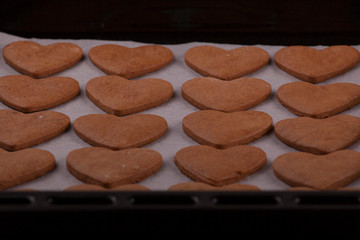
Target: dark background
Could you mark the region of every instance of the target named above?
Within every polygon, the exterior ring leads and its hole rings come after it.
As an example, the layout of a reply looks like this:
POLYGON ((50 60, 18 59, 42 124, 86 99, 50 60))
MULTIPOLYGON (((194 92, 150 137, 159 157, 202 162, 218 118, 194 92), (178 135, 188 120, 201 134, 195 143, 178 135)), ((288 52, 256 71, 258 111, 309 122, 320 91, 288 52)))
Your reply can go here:
POLYGON ((140 0, 100 0, 96 1, 68 0, 49 1, 43 0, 0 0, 0 31, 25 37, 90 39, 128 40, 157 43, 180 43, 192 41, 205 41, 247 44, 279 44, 283 45, 300 44, 308 45, 315 44, 360 44, 360 14, 359 1, 349 0, 303 0, 295 1, 275 0, 271 1, 259 0, 225 0, 221 1, 207 0, 156 0, 152 1, 140 0))

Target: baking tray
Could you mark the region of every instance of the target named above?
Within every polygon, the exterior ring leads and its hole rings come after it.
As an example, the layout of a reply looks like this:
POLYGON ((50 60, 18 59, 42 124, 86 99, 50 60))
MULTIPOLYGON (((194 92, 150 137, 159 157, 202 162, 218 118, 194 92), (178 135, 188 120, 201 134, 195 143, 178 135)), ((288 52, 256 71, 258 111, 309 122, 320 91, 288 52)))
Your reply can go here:
MULTIPOLYGON (((190 180, 179 172, 175 176, 169 175, 167 181, 171 181, 159 188, 155 187, 162 179, 145 180, 141 182, 153 189, 149 192, 116 192, 110 191, 82 192, 68 192, 60 191, 67 186, 81 183, 68 173, 63 172, 58 176, 39 179, 18 186, 13 189, 33 188, 37 191, 0 191, 0 220, 2 228, 9 231, 54 232, 61 226, 63 232, 83 232, 84 228, 89 233, 107 232, 120 230, 134 232, 141 226, 141 231, 150 232, 178 231, 181 227, 182 233, 195 231, 205 233, 231 231, 253 232, 260 230, 271 232, 297 231, 301 227, 303 233, 309 233, 315 231, 339 232, 345 230, 349 233, 360 225, 360 191, 287 191, 287 186, 279 181, 274 184, 265 177, 271 175, 271 161, 264 173, 257 173, 240 182, 258 185, 262 191, 227 192, 195 191, 174 192, 166 191, 167 187, 178 182, 190 180), (49 189, 46 184, 53 184, 49 189)), ((272 144, 268 145, 267 140, 254 142, 254 145, 266 150, 268 156, 272 161, 277 154, 272 144)), ((68 132, 74 149, 88 145, 74 135, 68 132)), ((280 106, 281 115, 274 117, 274 123, 281 119, 292 115, 280 106)), ((62 40, 56 39, 31 39, 41 43, 48 43, 62 40)), ((189 103, 182 102, 189 112, 197 111, 189 103)), ((51 151, 56 149, 44 142, 40 147, 51 151)), ((354 115, 359 115, 359 106, 347 111, 354 115)), ((184 136, 185 143, 180 141, 179 145, 196 144, 184 136)), ((295 151, 278 142, 281 151, 295 151)), ((282 46, 265 46, 266 49, 273 52, 282 46)), ((169 153, 165 153, 168 165, 175 150, 169 153)), ((88 105, 95 111, 102 112, 88 100, 88 105)), ((144 44, 137 42, 112 41, 116 43, 135 44, 144 44)), ((188 48, 193 44, 209 44, 211 43, 185 43, 184 49, 188 48)), ((13 39, 25 39, 14 35, 2 34, 13 39)), ((355 72, 350 72, 350 79, 357 81, 355 72)), ((172 169, 168 166, 159 176, 170 170, 178 171, 176 168, 172 169)), ((219 46, 230 48, 238 45, 219 44, 219 46)), ((162 151, 155 143, 149 147, 162 151)), ((282 74, 288 83, 290 77, 283 73, 277 72, 282 74)), ((54 109, 64 109, 71 112, 68 107, 62 106, 54 109)), ((360 181, 356 182, 349 186, 358 187, 360 181)), ((81 40, 75 41, 76 40, 65 40, 81 44, 81 40)), ((161 106, 151 111, 162 111, 161 106)), ((192 70, 188 69, 189 74, 197 75, 192 70)), ((356 143, 352 148, 357 149, 360 145, 356 143)), ((63 158, 57 163, 64 164, 63 158)), ((8 71, 14 71, 7 65, 8 71)), ((177 91, 177 98, 182 100, 177 91)), ((268 109, 263 104, 260 108, 268 109)), ((95 40, 84 40, 89 43, 95 40)), ((94 65, 90 67, 97 71, 94 65)), ((183 83, 179 82, 177 89, 183 83)), ((179 128, 177 134, 183 131, 179 128)), ((61 150, 56 155, 62 155, 61 150)), ((178 56, 176 64, 180 61, 178 56)), ((67 106, 72 106, 70 101, 67 106)), ((86 111, 90 110, 85 106, 86 111)))
MULTIPOLYGON (((148 192, 67 192, 44 189, 39 191, 0 191, 0 227, 8 233, 37 232, 46 232, 57 233, 78 232, 84 234, 103 233, 125 231, 136 233, 140 232, 153 233, 175 232, 179 235, 196 231, 206 234, 232 232, 257 234, 261 232, 292 233, 292 237, 300 236, 320 232, 325 236, 340 233, 344 236, 357 232, 360 225, 360 191, 320 191, 302 192, 285 191, 285 187, 278 189, 268 189, 256 192, 174 192, 155 190, 148 192)), ((282 19, 283 22, 262 22, 253 24, 243 30, 237 25, 223 31, 226 21, 217 27, 192 24, 188 25, 175 25, 168 31, 160 30, 163 26, 132 31, 137 25, 129 22, 130 29, 119 29, 115 22, 107 29, 101 26, 102 22, 85 22, 91 27, 82 32, 82 25, 71 26, 64 24, 65 28, 59 31, 60 22, 51 22, 42 25, 42 29, 36 31, 38 21, 47 22, 44 18, 37 18, 37 22, 27 21, 32 12, 26 9, 35 2, 42 4, 46 1, 19 1, 25 7, 19 8, 14 1, 3 1, 7 4, 12 4, 12 11, 8 11, 7 16, 14 16, 7 26, 2 20, 2 29, 22 37, 36 37, 48 39, 105 39, 117 41, 134 41, 147 43, 176 44, 196 41, 242 45, 266 44, 279 46, 300 44, 307 45, 332 45, 339 44, 360 45, 360 37, 358 25, 352 25, 345 21, 339 23, 332 15, 331 22, 337 24, 322 25, 318 22, 303 18, 302 24, 297 24, 301 20, 287 19, 282 19), (306 31, 304 25, 315 24, 317 27, 311 31, 306 31), (284 25, 285 20, 290 20, 287 28, 278 29, 278 25, 284 25), (291 22, 299 28, 291 28, 291 22), (342 31, 345 25, 352 27, 342 31)), ((352 11, 348 19, 357 19, 357 8, 351 8, 351 4, 347 7, 352 11)), ((344 13, 340 7, 338 12, 344 13)), ((168 22, 168 26, 175 22, 168 22)), ((292 15, 290 10, 287 16, 292 15)))

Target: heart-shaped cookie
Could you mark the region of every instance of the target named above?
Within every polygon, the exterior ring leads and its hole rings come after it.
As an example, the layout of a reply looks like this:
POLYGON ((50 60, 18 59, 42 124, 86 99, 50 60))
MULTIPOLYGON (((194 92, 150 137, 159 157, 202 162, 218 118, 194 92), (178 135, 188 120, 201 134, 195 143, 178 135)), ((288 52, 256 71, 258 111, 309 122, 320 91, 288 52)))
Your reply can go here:
POLYGON ((226 148, 241 144, 246 144, 260 138, 272 128, 272 120, 271 116, 264 112, 258 111, 249 111, 251 110, 226 113, 215 110, 199 110, 201 111, 194 112, 184 117, 182 121, 182 126, 185 133, 194 140, 201 144, 204 144, 219 148, 226 148))
POLYGON ((274 56, 274 60, 277 66, 284 71, 297 78, 308 82, 315 83, 321 82, 347 72, 360 62, 360 54, 358 50, 350 46, 340 45, 338 46, 331 46, 321 50, 305 46, 291 46, 280 49, 274 56))
POLYGON ((308 187, 320 190, 336 190, 349 184, 360 177, 360 153, 352 150, 341 150, 325 155, 319 155, 302 152, 292 152, 281 155, 274 160, 273 167, 274 174, 281 180, 292 187, 308 187))
POLYGON ((268 64, 270 57, 266 51, 258 47, 248 46, 250 47, 241 47, 230 50, 226 50, 215 46, 203 45, 205 46, 195 46, 186 51, 185 56, 185 63, 195 71, 204 76, 208 77, 212 77, 224 80, 231 80, 245 76, 258 70, 268 64))
POLYGON ((212 185, 200 182, 185 182, 183 183, 179 183, 172 186, 167 190, 172 191, 259 191, 261 190, 257 187, 252 185, 246 184, 242 184, 236 183, 217 187, 212 185))
POLYGON ((83 53, 82 49, 77 45, 70 43, 56 43, 45 46, 43 46, 35 42, 29 41, 18 41, 11 43, 3 48, 3 56, 5 60, 9 65, 22 74, 30 76, 34 78, 40 78, 49 76, 69 68, 81 60, 83 53))
POLYGON ((0 148, 0 190, 7 189, 26 182, 30 181, 43 175, 54 169, 56 163, 53 154, 45 150, 31 148, 25 149, 14 152, 8 152, 0 148))
POLYGON ((259 148, 253 146, 243 145, 233 147, 226 149, 219 149, 204 145, 197 145, 183 148, 177 152, 174 158, 174 161, 176 165, 183 174, 195 181, 201 182, 215 186, 222 186, 234 183, 241 180, 254 173, 264 166, 267 160, 265 152, 259 148))
POLYGON ((138 147, 148 144, 156 140, 165 134, 167 130, 167 123, 164 118, 156 115, 148 114, 137 114, 121 117, 108 114, 89 114, 77 118, 73 123, 74 130, 80 138, 91 145, 98 147, 103 147, 115 150, 138 147))
POLYGON ((291 112, 297 115, 318 118, 325 118, 344 111, 351 108, 360 102, 360 86, 353 83, 337 83, 325 85, 316 85, 306 82, 292 82, 280 86, 277 91, 277 97, 280 103, 284 106, 291 112))
POLYGON ((173 59, 173 54, 171 50, 163 46, 157 45, 147 45, 133 48, 112 44, 106 44, 92 47, 88 54, 90 59, 93 63, 96 66, 105 73, 113 75, 118 75, 128 79, 132 79, 158 70, 169 64, 173 59))
POLYGON ((86 86, 86 91, 87 95, 92 102, 104 111, 110 114, 120 116, 135 113, 161 105, 170 99, 173 95, 173 88, 171 84, 164 80, 156 78, 136 80, 129 80, 116 75, 108 75, 91 79, 86 86))
POLYGON ((217 110, 227 112, 232 112, 236 111, 247 110, 262 102, 268 98, 271 92, 271 85, 262 79, 254 78, 241 78, 230 81, 225 81, 210 77, 204 77, 200 78, 196 78, 186 81, 182 86, 181 91, 183 98, 193 105, 202 110, 207 109, 217 110))
POLYGON ((120 185, 127 184, 134 184, 148 177, 160 169, 162 165, 162 156, 157 152, 151 149, 137 148, 128 149, 117 151, 96 147, 88 147, 71 151, 67 156, 66 165, 69 172, 75 177, 81 181, 90 184, 95 184, 107 188, 113 188, 120 185))
POLYGON ((275 135, 284 143, 298 150, 318 154, 325 154, 344 149, 352 145, 360 139, 360 118, 358 117, 347 115, 337 115, 324 119, 317 119, 306 117, 300 117, 292 119, 285 119, 280 121, 275 124, 274 129, 275 135))
POLYGON ((0 147, 7 150, 13 151, 18 150, 42 143, 55 137, 64 132, 70 124, 70 118, 62 113, 51 111, 45 111, 26 114, 14 110, 4 109, 0 109, 0 147))
POLYGON ((75 79, 68 77, 52 77, 39 79, 35 79, 24 75, 11 75, 0 77, 0 101, 12 108, 26 113, 39 111, 51 108, 66 102, 78 95, 80 90, 79 84, 75 79))

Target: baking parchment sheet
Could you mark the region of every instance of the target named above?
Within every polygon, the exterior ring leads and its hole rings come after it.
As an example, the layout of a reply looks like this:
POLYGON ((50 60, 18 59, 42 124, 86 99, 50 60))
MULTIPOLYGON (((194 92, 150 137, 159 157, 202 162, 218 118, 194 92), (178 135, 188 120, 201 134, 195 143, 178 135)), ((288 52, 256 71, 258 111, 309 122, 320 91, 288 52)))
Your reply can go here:
MULTIPOLYGON (((199 110, 183 99, 181 95, 181 87, 184 82, 193 78, 201 76, 186 65, 184 61, 184 54, 190 47, 202 45, 210 45, 228 49, 244 46, 236 44, 221 44, 209 42, 191 42, 182 44, 164 45, 173 51, 174 59, 169 65, 155 72, 144 75, 133 80, 148 78, 161 78, 171 83, 174 89, 174 96, 166 103, 154 108, 141 112, 142 113, 156 114, 165 118, 168 124, 168 130, 166 134, 154 142, 142 147, 158 151, 163 156, 163 164, 159 171, 138 183, 145 186, 156 191, 167 190, 171 185, 192 180, 181 173, 174 163, 174 157, 177 151, 185 147, 198 144, 184 133, 182 127, 182 120, 186 115, 199 110)), ((62 76, 71 77, 79 82, 81 90, 78 96, 66 103, 48 110, 61 112, 70 117, 71 123, 78 117, 88 114, 101 114, 105 113, 88 99, 85 92, 86 83, 92 78, 107 75, 90 62, 87 54, 92 47, 103 44, 117 44, 129 47, 136 47, 149 44, 140 42, 125 41, 54 39, 24 38, 0 32, 0 51, 9 43, 20 40, 29 40, 44 45, 60 42, 69 42, 79 45, 83 50, 84 56, 82 60, 72 67, 52 76, 62 76)), ((75 149, 91 146, 77 136, 71 125, 67 131, 51 140, 32 147, 49 151, 56 157, 56 168, 52 171, 41 177, 7 190, 11 190, 29 188, 41 191, 61 191, 70 186, 82 183, 69 173, 66 168, 66 158, 69 152, 75 149)), ((296 81, 301 81, 289 75, 278 68, 273 61, 274 53, 285 46, 253 45, 262 48, 268 52, 271 58, 268 65, 245 77, 254 77, 262 79, 271 84, 272 92, 268 99, 250 110, 266 111, 273 119, 273 125, 283 119, 297 117, 280 104, 276 97, 277 88, 284 84, 296 81)), ((257 172, 238 182, 257 186, 262 190, 285 190, 290 187, 276 178, 272 169, 272 163, 277 156, 290 152, 297 151, 279 141, 271 130, 266 135, 255 141, 248 144, 261 148, 267 154, 267 164, 257 172)), ((347 82, 360 83, 360 64, 346 73, 318 84, 319 85, 341 82, 347 82)), ((6 64, 1 53, 0 62, 0 76, 21 74, 6 64)), ((360 104, 342 113, 360 117, 360 104)), ((360 151, 360 141, 348 148, 353 150, 360 151)), ((347 186, 351 187, 360 187, 360 178, 347 186)), ((10 109, 5 105, 0 103, 0 109, 10 109)), ((327 46, 311 46, 321 49, 327 46)), ((359 50, 360 46, 352 46, 359 50)))

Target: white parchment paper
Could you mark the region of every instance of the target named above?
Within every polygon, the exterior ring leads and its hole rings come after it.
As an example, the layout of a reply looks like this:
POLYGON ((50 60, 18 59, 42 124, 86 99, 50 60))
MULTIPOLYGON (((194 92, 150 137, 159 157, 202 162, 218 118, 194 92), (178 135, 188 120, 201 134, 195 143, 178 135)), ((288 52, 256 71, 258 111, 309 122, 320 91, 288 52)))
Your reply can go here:
MULTIPOLYGON (((139 183, 153 190, 166 190, 174 184, 192 180, 182 174, 175 165, 173 159, 177 151, 191 145, 199 145, 183 132, 181 122, 186 115, 199 110, 183 99, 181 95, 181 87, 184 82, 200 75, 188 67, 184 61, 184 54, 191 47, 201 45, 212 45, 227 49, 244 46, 232 44, 220 44, 208 42, 193 42, 184 44, 164 45, 173 51, 174 59, 169 65, 155 72, 142 76, 137 79, 154 77, 164 79, 172 84, 175 92, 173 98, 161 106, 141 112, 154 114, 164 117, 168 123, 168 132, 158 140, 142 147, 157 150, 163 157, 163 165, 159 171, 139 183)), ((104 112, 91 102, 85 94, 86 82, 95 77, 106 75, 89 60, 87 53, 92 47, 102 44, 109 43, 122 45, 128 47, 135 47, 149 44, 140 42, 124 41, 85 40, 59 39, 27 39, 0 32, 0 51, 9 43, 19 40, 31 40, 43 45, 59 42, 70 42, 78 45, 83 49, 84 57, 78 64, 53 76, 65 76, 74 78, 79 82, 81 90, 80 95, 65 104, 49 109, 63 113, 70 117, 71 123, 77 118, 87 114, 104 112)), ((46 142, 32 147, 50 151, 55 156, 57 165, 54 170, 39 178, 12 188, 11 190, 30 188, 37 190, 62 190, 70 186, 82 183, 66 170, 66 158, 69 152, 75 149, 91 146, 78 137, 71 126, 66 132, 46 142)), ((271 59, 269 64, 260 70, 246 76, 260 78, 271 84, 273 92, 267 100, 251 109, 265 112, 272 116, 274 124, 280 120, 287 118, 293 118, 297 117, 282 106, 276 98, 276 92, 279 86, 294 81, 300 81, 279 69, 273 62, 273 56, 282 46, 255 45, 267 51, 270 55, 271 59)), ((288 152, 297 151, 279 141, 272 131, 261 138, 249 144, 260 148, 267 153, 267 163, 262 169, 239 182, 258 186, 262 190, 286 190, 289 186, 277 179, 272 170, 272 163, 277 156, 288 152)), ((360 64, 353 69, 342 75, 318 84, 329 84, 337 82, 347 82, 360 83, 360 64)), ((0 76, 20 74, 4 62, 1 54, 0 61, 0 76)), ((360 117, 360 104, 342 113, 360 117)), ((360 142, 353 144, 349 149, 360 151, 360 142)), ((360 179, 347 186, 360 187, 360 179)), ((6 105, 0 103, 0 109, 9 109, 6 105)), ((312 46, 320 49, 326 46, 312 46)), ((359 50, 360 46, 352 46, 359 50)))

